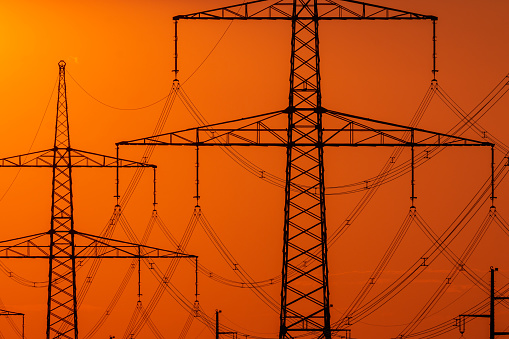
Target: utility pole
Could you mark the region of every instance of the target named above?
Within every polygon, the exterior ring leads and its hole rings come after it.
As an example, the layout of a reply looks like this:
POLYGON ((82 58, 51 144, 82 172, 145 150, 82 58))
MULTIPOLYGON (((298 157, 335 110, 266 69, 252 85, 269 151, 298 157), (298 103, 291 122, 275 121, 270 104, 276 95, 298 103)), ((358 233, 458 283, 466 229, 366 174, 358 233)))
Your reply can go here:
MULTIPOLYGON (((178 20, 285 20, 291 23, 290 81, 288 103, 285 109, 226 122, 120 142, 116 145, 207 146, 268 146, 283 147, 286 151, 285 195, 283 233, 283 255, 279 339, 307 336, 330 339, 333 332, 344 331, 349 336, 349 329, 332 329, 330 315, 327 233, 326 221, 324 147, 397 147, 486 146, 493 144, 342 113, 322 107, 322 98, 319 47, 319 21, 366 20, 370 21, 409 20, 426 20, 437 21, 437 17, 351 0, 283 0, 277 1, 257 0, 240 4, 184 15, 175 16, 175 34, 178 20)), ((433 49, 433 76, 436 74, 435 49, 433 49)), ((175 76, 178 72, 177 63, 177 47, 175 47, 175 76)), ((412 203, 415 198, 413 188, 414 177, 412 177, 412 203)))
POLYGON ((215 339, 220 339, 220 335, 226 334, 225 335, 231 334, 233 338, 233 339, 237 339, 237 332, 228 331, 224 332, 221 332, 220 329, 219 315, 221 312, 221 310, 217 310, 217 308, 215 312, 216 320, 216 332, 215 330, 216 335, 215 339))
POLYGON ((65 72, 65 62, 60 60, 56 123, 55 127, 54 148, 0 159, 0 167, 26 167, 51 168, 53 172, 52 190, 51 222, 49 231, 8 240, 0 241, 0 258, 36 258, 49 260, 46 339, 78 339, 78 327, 76 269, 76 259, 133 258, 143 259, 156 258, 193 258, 198 257, 178 251, 171 251, 79 232, 75 228, 72 183, 72 169, 77 168, 113 168, 117 170, 117 203, 115 211, 118 218, 121 213, 118 201, 118 169, 122 167, 134 168, 138 167, 155 168, 155 165, 122 159, 108 156, 71 148, 70 139, 65 72))
POLYGON ((489 338, 492 339, 499 335, 509 335, 509 332, 499 332, 495 331, 495 300, 508 300, 509 297, 495 296, 495 272, 499 270, 496 268, 490 267, 491 280, 490 287, 490 310, 489 314, 463 314, 459 316, 459 327, 460 333, 464 334, 465 328, 465 318, 468 317, 485 318, 489 318, 490 324, 489 338))

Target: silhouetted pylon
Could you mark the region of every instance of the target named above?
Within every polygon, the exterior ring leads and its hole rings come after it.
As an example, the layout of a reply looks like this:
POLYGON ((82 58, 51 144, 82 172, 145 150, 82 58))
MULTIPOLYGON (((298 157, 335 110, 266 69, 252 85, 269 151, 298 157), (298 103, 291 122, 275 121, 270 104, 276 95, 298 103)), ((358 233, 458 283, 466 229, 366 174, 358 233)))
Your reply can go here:
MULTIPOLYGON (((49 259, 49 272, 46 338, 78 339, 78 320, 76 292, 76 260, 91 258, 198 258, 183 252, 161 249, 102 237, 79 232, 75 229, 72 184, 72 169, 84 167, 90 168, 105 167, 113 168, 126 167, 146 167, 155 168, 155 165, 122 159, 75 149, 71 147, 70 139, 65 77, 65 62, 60 60, 57 109, 54 144, 52 149, 0 159, 0 167, 51 167, 53 171, 52 190, 51 225, 49 231, 0 242, 0 258, 40 258, 49 259), (49 235, 49 244, 45 237, 49 235)), ((115 212, 119 213, 120 208, 117 204, 115 212)))

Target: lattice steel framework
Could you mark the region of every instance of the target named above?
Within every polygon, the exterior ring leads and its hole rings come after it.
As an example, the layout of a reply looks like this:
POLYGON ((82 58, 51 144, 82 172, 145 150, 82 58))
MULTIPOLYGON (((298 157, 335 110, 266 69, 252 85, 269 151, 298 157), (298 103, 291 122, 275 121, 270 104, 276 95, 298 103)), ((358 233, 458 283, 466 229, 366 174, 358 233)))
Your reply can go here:
POLYGON ((77 324, 76 273, 73 204, 70 146, 65 74, 65 62, 61 61, 59 65, 59 80, 57 106, 57 113, 53 157, 52 199, 51 218, 49 266, 48 301, 47 318, 47 337, 59 336, 57 329, 60 322, 66 323, 71 333, 76 326, 71 324, 77 324), (63 258, 58 257, 63 254, 63 258))
POLYGON ((327 338, 331 337, 329 302, 329 294, 326 231, 322 118, 320 76, 318 22, 317 18, 317 1, 299 1, 294 2, 292 14, 292 32, 289 106, 287 110, 288 115, 287 156, 285 192, 282 283, 281 298, 280 339, 291 336, 289 332, 302 330, 317 331, 327 338), (299 146, 302 141, 311 143, 311 146, 299 146), (304 260, 305 266, 299 264, 304 260))
MULTIPOLYGON (((210 146, 277 146, 286 148, 286 168, 283 257, 280 326, 279 338, 283 339, 309 335, 331 339, 332 332, 345 329, 331 329, 330 318, 324 172, 324 146, 488 146, 492 144, 453 136, 332 111, 322 107, 320 72, 319 39, 319 20, 428 20, 437 21, 436 17, 350 0, 337 1, 327 0, 287 0, 275 1, 260 0, 174 17, 175 21, 186 19, 211 20, 291 20, 292 33, 291 44, 289 106, 283 110, 243 119, 116 143, 119 145, 175 145, 210 146), (325 118, 329 119, 325 128, 325 118)), ((176 51, 175 56, 175 74, 178 73, 176 51)))
MULTIPOLYGON (((111 168, 128 167, 157 167, 150 164, 136 162, 79 150, 71 148, 70 140, 65 75, 65 62, 60 60, 57 108, 54 145, 52 149, 0 159, 0 167, 51 167, 53 171, 52 190, 51 225, 48 232, 36 234, 0 242, 0 258, 34 258, 49 259, 49 272, 46 338, 78 339, 78 325, 76 285, 76 259, 110 258, 197 258, 192 255, 102 237, 79 232, 75 230, 72 184, 72 169, 76 167, 107 167, 111 168), (49 235, 49 246, 47 239, 49 235)), ((117 206, 116 211, 121 209, 117 206)))

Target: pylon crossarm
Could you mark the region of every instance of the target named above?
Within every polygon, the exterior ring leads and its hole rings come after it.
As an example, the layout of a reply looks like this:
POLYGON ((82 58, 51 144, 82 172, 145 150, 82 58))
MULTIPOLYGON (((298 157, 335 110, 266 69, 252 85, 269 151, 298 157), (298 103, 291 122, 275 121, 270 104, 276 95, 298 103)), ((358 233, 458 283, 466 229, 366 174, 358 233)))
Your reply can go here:
POLYGON ((292 1, 285 1, 283 0, 275 2, 272 0, 258 0, 256 1, 252 1, 241 4, 229 6, 183 15, 179 15, 172 18, 175 20, 184 19, 193 19, 218 20, 222 19, 235 20, 245 20, 249 19, 254 20, 260 20, 291 19, 292 1), (274 3, 271 5, 267 6, 266 3, 274 3))
POLYGON ((0 167, 52 167, 53 163, 54 152, 53 149, 50 149, 13 156, 4 158, 0 158, 0 167))
MULTIPOLYGON (((150 145, 173 146, 267 146, 288 147, 286 138, 288 130, 282 118, 286 118, 286 111, 277 111, 260 115, 166 133, 128 141, 117 142, 117 145, 150 145)), ((341 146, 387 146, 391 147, 398 146, 492 146, 492 143, 402 125, 329 110, 325 110, 324 115, 333 118, 329 127, 322 129, 324 146, 336 147, 341 146)), ((294 145, 305 146, 315 146, 317 141, 304 135, 302 138, 294 140, 294 145)))
POLYGON ((460 317, 475 317, 488 318, 491 316, 488 314, 460 314, 460 317))
MULTIPOLYGON (((353 115, 339 112, 327 111, 326 115, 340 121, 340 126, 336 128, 323 128, 324 138, 325 146, 418 146, 422 147, 437 146, 492 146, 492 143, 427 130, 353 115)), ((334 124, 331 120, 330 126, 334 124)))
POLYGON ((228 146, 239 145, 246 146, 255 145, 260 146, 279 145, 283 145, 286 139, 287 129, 286 115, 284 111, 277 111, 224 122, 166 133, 128 141, 117 142, 117 145, 153 145, 174 146, 178 145, 183 146, 228 146))
POLYGON ((1 309, 0 310, 0 316, 20 315, 24 315, 24 313, 14 312, 1 309))
POLYGON ((72 149, 70 154, 71 158, 71 162, 73 167, 147 167, 156 168, 156 165, 150 164, 143 162, 139 162, 113 157, 85 151, 80 150, 72 149))
MULTIPOLYGON (((172 18, 175 20, 185 19, 202 20, 293 20, 292 11, 293 1, 289 0, 274 1, 260 0, 198 12, 184 15, 179 15, 172 18), (274 3, 267 6, 266 4, 272 2, 274 3)), ((426 15, 397 9, 368 3, 350 0, 333 1, 326 0, 320 3, 318 17, 319 20, 437 20, 437 16, 426 15)), ((309 20, 314 19, 312 13, 307 17, 301 13, 298 18, 301 20, 309 20)))
POLYGON ((0 258, 49 258, 49 239, 46 238, 49 232, 45 232, 2 241, 0 241, 0 258))
MULTIPOLYGON (((75 253, 74 257, 78 259, 105 258, 195 258, 197 257, 183 252, 174 251, 138 244, 77 232, 75 234, 75 253)), ((19 258, 48 259, 50 256, 50 246, 48 236, 50 232, 44 232, 0 242, 0 258, 19 258)), ((53 258, 67 258, 71 255, 62 251, 57 254, 53 254, 53 258)))
POLYGON ((75 258, 91 258, 196 258, 196 255, 192 255, 182 252, 173 251, 119 240, 112 239, 84 233, 76 232, 75 236, 76 246, 75 244, 76 252, 75 258), (80 242, 84 242, 84 244, 80 244, 80 242))
MULTIPOLYGON (((71 167, 150 167, 155 168, 155 165, 128 160, 99 154, 70 148, 70 153, 71 167)), ((53 162, 55 149, 47 149, 49 150, 38 151, 4 158, 0 158, 0 167, 55 167, 70 167, 66 162, 59 162, 55 164, 53 162)))
POLYGON ((337 1, 325 0, 324 3, 320 3, 319 10, 320 8, 319 18, 323 20, 373 20, 439 20, 436 16, 421 14, 378 5, 369 3, 351 0, 345 0, 337 1))

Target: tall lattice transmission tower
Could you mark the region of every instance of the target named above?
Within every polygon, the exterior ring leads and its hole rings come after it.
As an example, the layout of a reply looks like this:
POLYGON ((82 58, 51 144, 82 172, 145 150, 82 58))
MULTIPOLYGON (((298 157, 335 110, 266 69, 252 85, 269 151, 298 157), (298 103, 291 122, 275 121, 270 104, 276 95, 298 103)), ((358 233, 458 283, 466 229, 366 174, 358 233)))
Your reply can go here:
MULTIPOLYGON (((291 24, 291 34, 290 80, 288 106, 282 110, 240 119, 121 142, 116 145, 207 146, 265 146, 282 147, 286 149, 286 157, 283 255, 279 339, 307 336, 331 339, 333 331, 346 331, 340 328, 331 328, 327 243, 324 152, 324 147, 393 147, 400 146, 413 148, 418 147, 441 146, 494 146, 489 143, 333 111, 322 106, 322 97, 319 46, 319 22, 324 21, 361 20, 378 21, 401 20, 432 20, 434 30, 437 17, 351 0, 283 0, 277 1, 260 0, 174 17, 176 28, 178 20, 285 20, 291 24)), ((178 73, 176 50, 174 73, 178 73)))
MULTIPOLYGON (((155 168, 155 165, 122 159, 80 150, 71 147, 69 127, 67 97, 65 77, 65 61, 59 61, 59 72, 58 94, 54 146, 50 149, 0 159, 0 167, 34 167, 51 168, 53 172, 52 181, 51 228, 46 232, 17 238, 0 242, 0 258, 40 258, 49 260, 46 338, 78 339, 77 279, 76 278, 77 260, 88 259, 121 258, 197 258, 180 251, 172 251, 80 232, 75 228, 72 182, 72 172, 74 168, 102 168, 141 167, 155 168)), ((121 212, 117 202, 114 218, 118 218, 121 212)))

